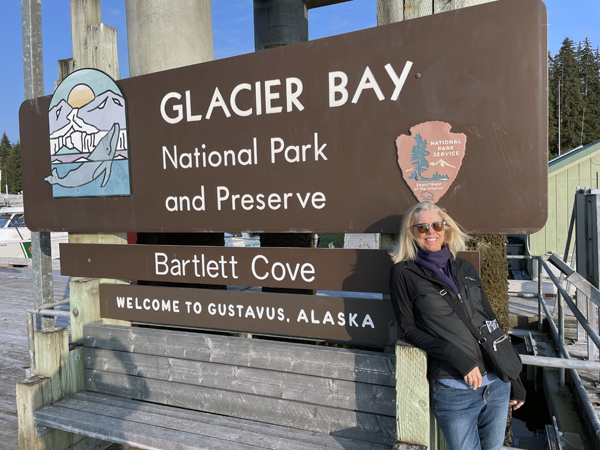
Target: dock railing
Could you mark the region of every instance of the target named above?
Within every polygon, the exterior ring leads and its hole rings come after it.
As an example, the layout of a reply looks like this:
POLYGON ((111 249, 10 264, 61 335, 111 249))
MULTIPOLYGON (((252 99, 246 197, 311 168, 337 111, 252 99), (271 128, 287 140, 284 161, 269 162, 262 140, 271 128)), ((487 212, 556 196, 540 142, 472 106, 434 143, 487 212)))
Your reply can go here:
MULTIPOLYGON (((600 362, 596 361, 597 350, 600 346, 600 337, 589 320, 596 324, 594 308, 587 308, 588 316, 582 313, 541 256, 507 255, 508 259, 530 259, 538 261, 538 290, 537 294, 520 294, 512 296, 525 296, 538 297, 538 330, 542 332, 543 322, 543 316, 547 319, 552 336, 560 354, 558 358, 533 355, 520 355, 524 365, 559 368, 560 388, 564 390, 565 382, 565 369, 568 370, 576 392, 593 429, 596 439, 600 440, 600 421, 591 401, 576 370, 583 370, 600 371, 600 362), (588 335, 588 360, 572 360, 565 344, 565 303, 588 335), (556 302, 558 307, 557 326, 544 299, 542 287, 542 270, 547 273, 557 290, 556 302)), ((548 260, 556 268, 567 277, 566 280, 595 305, 600 307, 600 291, 560 259, 557 255, 553 254, 548 260)))

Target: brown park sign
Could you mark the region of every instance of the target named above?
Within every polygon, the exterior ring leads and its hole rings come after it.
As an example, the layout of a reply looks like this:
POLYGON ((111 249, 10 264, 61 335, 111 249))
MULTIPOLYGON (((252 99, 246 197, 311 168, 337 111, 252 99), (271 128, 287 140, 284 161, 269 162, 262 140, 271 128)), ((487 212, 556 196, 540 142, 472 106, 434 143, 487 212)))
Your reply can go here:
MULTIPOLYGON (((173 246, 88 244, 60 244, 61 274, 76 277, 126 279, 168 283, 207 284, 342 291, 380 293, 388 293, 389 273, 393 264, 386 250, 353 249, 269 248, 247 248, 200 246, 173 246)), ((479 271, 479 252, 458 252, 457 256, 470 262, 479 271)))
MULTIPOLYGON (((113 284, 100 284, 100 317, 149 323, 177 325, 212 329, 320 339, 376 345, 393 345, 396 341, 396 326, 391 302, 387 299, 363 293, 387 293, 391 260, 385 250, 281 248, 243 248, 195 246, 110 245, 103 244, 61 244, 61 274, 75 277, 122 278, 191 286, 183 288, 113 284), (311 289, 327 295, 302 295, 249 292, 244 289, 248 286, 311 289), (229 290, 197 289, 196 284, 227 284, 229 290)), ((468 260, 479 271, 479 252, 459 252, 458 257, 468 260)))
POLYGON ((547 210, 547 24, 544 4, 538 0, 505 0, 323 39, 112 82, 96 70, 77 71, 66 79, 53 95, 25 102, 20 111, 23 184, 28 227, 35 231, 112 232, 216 232, 231 231, 276 232, 397 232, 403 212, 417 200, 429 199, 438 203, 471 233, 532 233, 545 225, 547 210), (441 137, 425 129, 437 123, 453 136, 441 137))
POLYGON ((340 341, 381 346, 395 344, 397 340, 395 320, 391 302, 379 299, 326 296, 316 296, 254 292, 242 292, 230 290, 216 290, 109 284, 100 284, 100 317, 148 323, 178 325, 217 330, 233 331, 340 341))

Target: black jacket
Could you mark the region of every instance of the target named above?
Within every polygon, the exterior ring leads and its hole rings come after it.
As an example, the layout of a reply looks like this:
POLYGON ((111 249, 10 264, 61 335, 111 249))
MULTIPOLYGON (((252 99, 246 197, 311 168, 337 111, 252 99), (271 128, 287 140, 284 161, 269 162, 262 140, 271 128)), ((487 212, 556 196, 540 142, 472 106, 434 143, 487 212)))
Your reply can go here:
MULTIPOLYGON (((477 328, 487 321, 496 318, 481 285, 480 279, 475 269, 468 261, 460 259, 450 259, 451 272, 459 290, 458 295, 434 273, 412 261, 405 261, 395 264, 392 268, 390 276, 390 293, 399 326, 399 337, 428 353, 428 379, 452 378, 461 380, 478 365, 482 376, 490 371, 477 341, 443 296, 449 297, 450 301, 456 301, 477 328)), ((512 399, 524 401, 525 393, 522 382, 513 382, 512 399)))

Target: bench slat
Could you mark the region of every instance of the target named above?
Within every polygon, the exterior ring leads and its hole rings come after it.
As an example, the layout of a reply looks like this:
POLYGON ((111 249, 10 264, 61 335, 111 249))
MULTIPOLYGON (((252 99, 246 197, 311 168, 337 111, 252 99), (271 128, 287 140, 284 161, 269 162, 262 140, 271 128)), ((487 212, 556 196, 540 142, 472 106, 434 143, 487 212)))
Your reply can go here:
POLYGON ((338 379, 395 387, 395 355, 390 353, 381 353, 302 344, 295 344, 256 339, 249 339, 189 332, 126 327, 97 324, 84 325, 84 345, 88 347, 103 348, 145 354, 166 356, 191 360, 230 364, 338 379))
POLYGON ((395 417, 384 416, 350 411, 273 398, 245 394, 221 390, 111 373, 85 370, 85 390, 138 399, 143 399, 151 402, 254 420, 280 425, 380 443, 393 444, 395 437, 395 417))
POLYGON ((131 375, 179 383, 192 384, 238 392, 280 398, 325 406, 395 416, 395 389, 391 387, 318 377, 229 365, 191 361, 176 358, 137 354, 99 349, 84 348, 85 369, 131 375))
POLYGON ((200 449, 211 450, 231 450, 232 448, 248 450, 261 450, 266 448, 206 437, 201 443, 193 434, 140 423, 123 420, 116 427, 113 418, 94 413, 88 413, 52 405, 35 412, 35 420, 37 424, 74 433, 110 441, 116 443, 133 446, 146 450, 196 450, 200 449))
POLYGON ((282 437, 296 440, 299 435, 303 441, 321 445, 325 442, 337 448, 337 444, 332 444, 332 438, 346 450, 389 450, 389 444, 378 444, 337 436, 333 438, 322 434, 290 427, 266 424, 250 420, 235 418, 214 414, 144 402, 83 391, 72 395, 69 399, 80 399, 110 406, 115 405, 140 411, 162 415, 180 419, 196 421, 211 425, 236 428, 242 431, 264 434, 276 438, 282 437))
MULTIPOLYGON (((96 414, 111 418, 155 426, 171 430, 182 431, 195 436, 195 443, 203 442, 205 438, 223 440, 231 446, 233 441, 237 450, 237 442, 257 448, 300 450, 309 449, 388 450, 389 446, 357 441, 313 433, 296 429, 253 422, 191 411, 179 410, 158 405, 146 404, 131 400, 110 398, 100 395, 88 393, 79 393, 55 404, 57 408, 74 410, 83 414, 96 414)), ((46 420, 45 412, 39 415, 40 422, 46 420)), ((63 411, 47 411, 50 414, 63 411)))

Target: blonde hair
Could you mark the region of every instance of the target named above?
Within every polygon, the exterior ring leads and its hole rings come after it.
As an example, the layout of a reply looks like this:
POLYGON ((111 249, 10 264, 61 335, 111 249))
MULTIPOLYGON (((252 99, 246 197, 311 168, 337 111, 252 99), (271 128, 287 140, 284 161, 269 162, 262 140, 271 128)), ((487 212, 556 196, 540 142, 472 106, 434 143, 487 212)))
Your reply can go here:
POLYGON ((413 205, 405 214, 401 224, 399 241, 389 253, 393 261, 397 263, 402 261, 415 260, 418 250, 418 244, 413 232, 413 225, 415 225, 418 217, 422 212, 429 211, 433 211, 438 213, 442 221, 446 223, 444 245, 448 247, 454 258, 456 258, 456 253, 464 248, 468 236, 461 228, 448 214, 443 208, 429 202, 423 202, 413 205))

